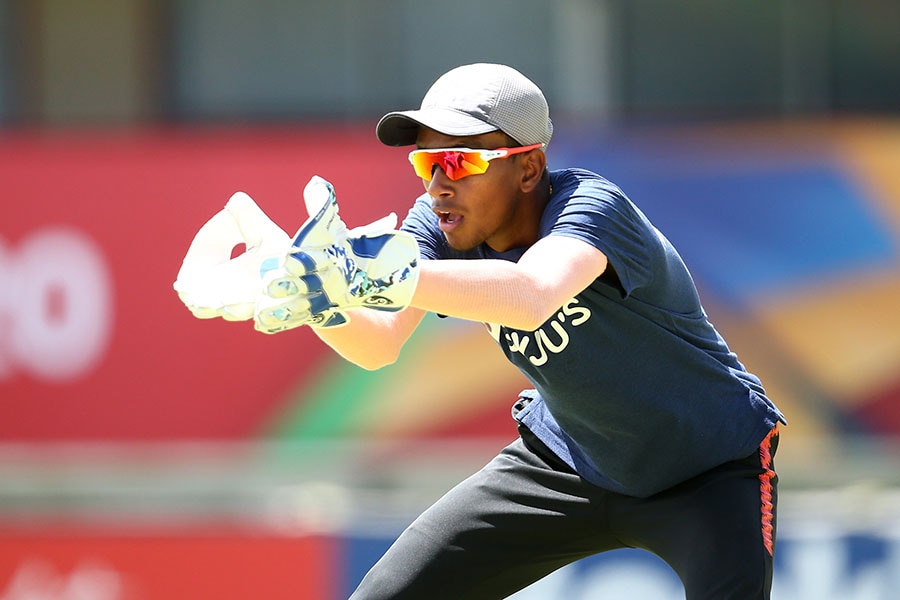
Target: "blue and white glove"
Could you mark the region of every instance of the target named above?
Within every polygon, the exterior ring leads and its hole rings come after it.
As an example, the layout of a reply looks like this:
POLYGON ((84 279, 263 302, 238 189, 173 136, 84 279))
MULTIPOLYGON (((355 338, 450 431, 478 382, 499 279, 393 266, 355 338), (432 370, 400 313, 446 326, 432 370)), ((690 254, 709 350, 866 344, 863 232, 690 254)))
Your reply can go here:
POLYGON ((238 191, 229 199, 224 208, 205 223, 195 236, 187 252, 174 284, 178 296, 196 317, 204 319, 218 317, 231 321, 251 320, 262 288, 261 271, 268 265, 275 265, 288 251, 291 241, 289 236, 269 218, 247 194, 238 191), (243 243, 246 251, 232 259, 232 251, 243 243))
POLYGON ((395 213, 368 225, 349 230, 341 219, 333 185, 315 175, 304 189, 304 198, 309 217, 294 237, 290 248, 278 268, 265 273, 263 295, 257 303, 254 319, 256 329, 266 333, 275 333, 300 326, 332 327, 349 322, 348 309, 366 308, 384 311, 401 311, 409 305, 418 280, 419 251, 417 241, 408 233, 396 231, 397 219, 395 213))

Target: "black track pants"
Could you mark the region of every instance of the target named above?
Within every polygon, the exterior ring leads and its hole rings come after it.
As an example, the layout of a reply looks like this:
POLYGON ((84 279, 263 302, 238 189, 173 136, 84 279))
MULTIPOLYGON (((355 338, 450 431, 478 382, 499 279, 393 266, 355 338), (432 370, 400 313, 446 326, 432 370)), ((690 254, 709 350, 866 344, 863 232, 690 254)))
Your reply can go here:
POLYGON ((779 440, 774 430, 755 454, 721 466, 649 498, 641 499, 608 492, 586 482, 547 450, 529 431, 522 429, 521 436, 481 470, 455 487, 411 524, 363 579, 351 600, 454 600, 503 599, 566 564, 593 554, 625 547, 643 548, 659 556, 673 568, 683 582, 688 600, 768 599, 772 581, 777 479, 771 461, 779 440))

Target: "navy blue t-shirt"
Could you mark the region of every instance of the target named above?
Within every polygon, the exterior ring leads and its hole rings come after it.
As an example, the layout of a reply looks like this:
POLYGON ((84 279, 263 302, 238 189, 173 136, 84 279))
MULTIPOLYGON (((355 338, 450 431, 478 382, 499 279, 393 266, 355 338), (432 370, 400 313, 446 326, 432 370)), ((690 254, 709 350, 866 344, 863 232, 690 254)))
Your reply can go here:
MULTIPOLYGON (((746 370, 707 318, 691 276, 676 250, 619 188, 595 173, 579 169, 551 171, 552 194, 540 224, 539 236, 562 235, 580 239, 603 251, 610 263, 605 273, 564 305, 536 331, 524 331, 489 323, 489 329, 508 359, 521 370, 535 388, 521 394, 534 399, 515 417, 584 478, 605 489, 639 497, 649 496, 725 462, 749 456, 776 424, 785 418, 766 396, 760 380, 746 370)), ((401 227, 417 236, 423 259, 464 259, 495 258, 516 261, 527 248, 498 253, 484 245, 463 253, 448 247, 426 194, 417 200, 401 227)))

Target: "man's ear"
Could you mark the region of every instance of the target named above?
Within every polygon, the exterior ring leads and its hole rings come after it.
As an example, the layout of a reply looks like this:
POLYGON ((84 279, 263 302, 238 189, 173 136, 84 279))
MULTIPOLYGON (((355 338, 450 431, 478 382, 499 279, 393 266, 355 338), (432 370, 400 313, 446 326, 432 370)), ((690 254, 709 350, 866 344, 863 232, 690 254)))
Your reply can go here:
POLYGON ((544 152, 536 149, 522 156, 521 167, 521 178, 520 183, 522 192, 529 193, 533 191, 541 181, 544 172, 546 168, 546 156, 544 152))

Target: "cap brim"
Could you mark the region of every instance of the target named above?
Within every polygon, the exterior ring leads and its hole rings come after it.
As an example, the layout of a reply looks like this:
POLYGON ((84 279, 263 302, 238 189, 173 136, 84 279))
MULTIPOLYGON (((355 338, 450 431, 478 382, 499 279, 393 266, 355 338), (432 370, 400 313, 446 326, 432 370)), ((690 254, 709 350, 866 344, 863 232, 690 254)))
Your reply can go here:
POLYGON ((376 135, 383 144, 390 146, 405 146, 415 144, 419 129, 422 125, 448 136, 463 136, 478 135, 498 130, 496 126, 464 113, 448 109, 433 108, 392 112, 385 115, 376 126, 376 135))

